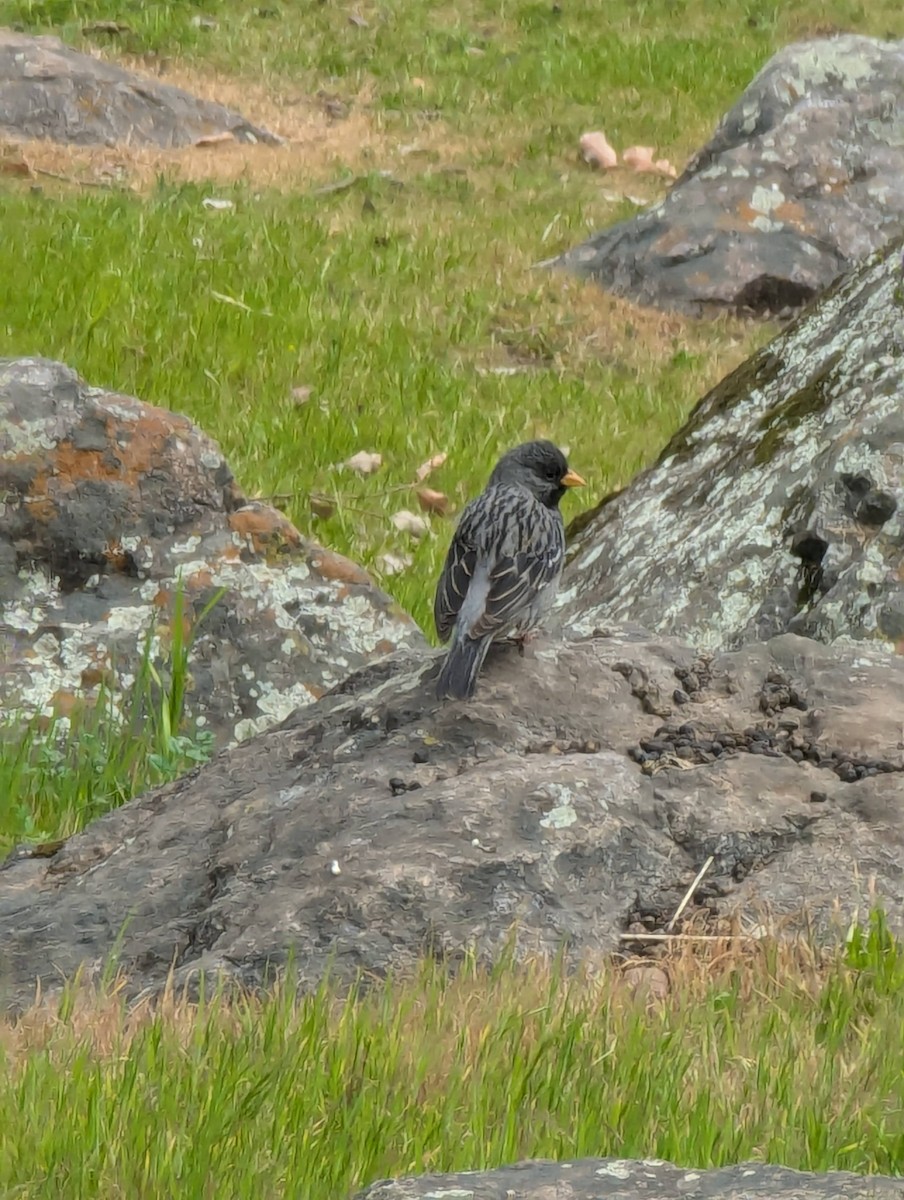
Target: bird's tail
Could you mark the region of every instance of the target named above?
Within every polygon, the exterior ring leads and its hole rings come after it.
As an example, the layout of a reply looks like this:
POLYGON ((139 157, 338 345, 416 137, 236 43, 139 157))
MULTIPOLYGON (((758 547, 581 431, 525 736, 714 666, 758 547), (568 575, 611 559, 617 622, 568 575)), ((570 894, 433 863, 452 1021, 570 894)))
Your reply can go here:
POLYGON ((465 636, 455 638, 448 652, 438 679, 436 692, 439 699, 470 699, 476 690, 477 679, 490 645, 492 637, 473 639, 465 636))

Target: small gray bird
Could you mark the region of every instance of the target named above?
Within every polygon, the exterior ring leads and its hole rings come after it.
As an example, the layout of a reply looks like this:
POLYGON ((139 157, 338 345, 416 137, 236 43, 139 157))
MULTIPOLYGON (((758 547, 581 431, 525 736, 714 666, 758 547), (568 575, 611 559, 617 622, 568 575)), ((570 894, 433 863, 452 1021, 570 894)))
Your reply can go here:
POLYGON ((521 444, 500 458, 483 493, 464 508, 438 583, 434 606, 435 625, 441 641, 452 640, 437 683, 438 698, 466 699, 474 695, 477 678, 491 642, 512 636, 522 645, 553 602, 563 567, 565 547, 564 526, 558 504, 568 487, 583 486, 585 481, 569 467, 563 453, 551 442, 542 440, 521 444))

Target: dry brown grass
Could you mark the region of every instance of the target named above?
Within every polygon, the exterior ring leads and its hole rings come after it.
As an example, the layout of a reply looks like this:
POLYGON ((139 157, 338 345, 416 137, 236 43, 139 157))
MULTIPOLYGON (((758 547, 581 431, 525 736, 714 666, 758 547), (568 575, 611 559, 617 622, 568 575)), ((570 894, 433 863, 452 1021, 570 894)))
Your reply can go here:
MULTIPOLYGON (((433 167, 455 163, 480 151, 480 146, 452 136, 442 121, 414 119, 413 129, 389 130, 373 104, 373 94, 366 88, 353 97, 341 100, 327 93, 309 94, 300 89, 278 90, 259 81, 169 64, 157 77, 196 96, 225 105, 284 139, 283 146, 244 144, 231 139, 173 150, 131 146, 104 147, 66 146, 38 140, 0 142, 0 173, 47 186, 122 187, 144 193, 158 180, 229 184, 240 181, 283 190, 310 189, 347 174, 404 169, 407 163, 429 161, 433 167)), ((153 76, 142 57, 106 56, 139 75, 153 76)))
MULTIPOLYGON (((413 1031, 431 1023, 451 1054, 459 1036, 474 1046, 487 1037, 500 1011, 560 1011, 565 1006, 595 1010, 603 1003, 614 1012, 636 1007, 638 1002, 653 1010, 692 1008, 728 982, 738 985, 742 1003, 778 984, 810 998, 816 994, 838 958, 832 951, 801 937, 752 939, 735 933, 711 940, 684 940, 663 946, 651 955, 587 959, 572 976, 568 992, 557 985, 561 972, 547 957, 536 956, 492 979, 483 971, 464 971, 443 983, 441 1007, 436 1005, 434 991, 400 977, 396 988, 407 995, 407 1020, 413 1031)), ((11 1064, 35 1052, 67 1052, 76 1044, 102 1060, 124 1054, 133 1039, 153 1021, 162 1021, 181 1041, 188 1042, 200 1017, 214 1019, 221 1030, 236 1033, 249 1012, 260 1015, 269 998, 266 994, 231 993, 203 1007, 170 984, 160 993, 130 1001, 128 979, 121 973, 106 987, 77 981, 66 992, 37 996, 34 1003, 17 1015, 0 1015, 0 1050, 11 1064)), ((334 1027, 351 1011, 339 989, 332 1002, 334 1027)))

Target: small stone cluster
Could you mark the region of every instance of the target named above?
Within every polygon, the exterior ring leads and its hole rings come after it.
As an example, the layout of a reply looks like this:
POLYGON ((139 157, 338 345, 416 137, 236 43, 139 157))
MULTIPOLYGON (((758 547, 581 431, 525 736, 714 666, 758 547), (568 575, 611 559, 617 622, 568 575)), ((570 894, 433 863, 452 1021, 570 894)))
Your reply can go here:
MULTIPOLYGON (((895 763, 890 760, 856 756, 847 751, 823 747, 810 740, 801 732, 797 720, 781 720, 775 728, 755 724, 742 730, 697 731, 691 723, 667 723, 658 728, 652 737, 643 739, 628 748, 627 755, 640 765, 646 774, 654 774, 668 766, 686 766, 710 763, 726 755, 733 755, 741 752, 772 757, 786 756, 798 763, 808 762, 822 769, 832 770, 842 782, 853 782, 883 773, 904 772, 904 763, 895 763)), ((823 792, 813 792, 810 798, 815 802, 827 799, 823 792)))
POLYGON ((688 703, 699 693, 703 691, 708 687, 712 679, 711 664, 711 656, 699 656, 688 669, 680 666, 675 668, 675 675, 681 686, 675 689, 672 697, 675 704, 682 706, 688 703))

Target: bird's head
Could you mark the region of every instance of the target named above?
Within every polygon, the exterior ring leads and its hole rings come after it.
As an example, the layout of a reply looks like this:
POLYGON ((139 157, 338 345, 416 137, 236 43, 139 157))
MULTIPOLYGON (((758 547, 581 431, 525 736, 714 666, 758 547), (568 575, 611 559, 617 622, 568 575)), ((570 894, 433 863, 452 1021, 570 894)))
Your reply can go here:
POLYGON ((556 508, 568 487, 584 486, 585 482, 577 473, 570 469, 563 452, 551 442, 544 439, 524 443, 507 452, 498 462, 490 478, 490 485, 509 483, 520 484, 533 494, 538 501, 550 508, 556 508))

